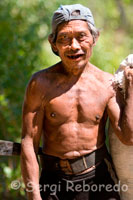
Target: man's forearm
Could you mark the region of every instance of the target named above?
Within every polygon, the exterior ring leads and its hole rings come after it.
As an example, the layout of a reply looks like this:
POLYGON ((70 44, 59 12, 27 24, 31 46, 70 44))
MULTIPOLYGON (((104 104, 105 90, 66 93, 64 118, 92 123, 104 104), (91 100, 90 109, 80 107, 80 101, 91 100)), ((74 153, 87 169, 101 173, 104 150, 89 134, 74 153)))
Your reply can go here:
POLYGON ((109 104, 111 105, 109 109, 110 118, 115 131, 120 140, 125 144, 129 145, 133 145, 133 54, 130 54, 121 62, 119 67, 116 73, 115 74, 113 81, 113 83, 115 87, 116 88, 120 88, 122 95, 119 95, 119 89, 117 90, 116 94, 116 98, 114 102, 112 101, 114 103, 116 102, 118 106, 117 108, 117 105, 115 110, 113 105, 112 107, 113 104, 109 104), (117 113, 118 115, 118 121, 117 118, 117 113), (123 105, 123 100, 125 101, 123 105), (123 98, 122 96, 123 94, 123 98), (124 108, 123 106, 124 104, 124 108), (111 110, 112 108, 112 112, 111 110), (113 116, 112 114, 113 112, 113 116))
POLYGON ((28 200, 41 200, 41 198, 39 188, 39 166, 37 160, 36 155, 32 146, 28 144, 23 144, 23 142, 22 141, 21 154, 21 164, 22 174, 26 188, 27 196, 28 196, 28 200))
POLYGON ((133 85, 129 84, 128 86, 128 90, 127 88, 126 92, 125 107, 123 111, 123 113, 121 123, 121 129, 123 133, 126 140, 127 140, 130 146, 130 144, 133 145, 133 85))

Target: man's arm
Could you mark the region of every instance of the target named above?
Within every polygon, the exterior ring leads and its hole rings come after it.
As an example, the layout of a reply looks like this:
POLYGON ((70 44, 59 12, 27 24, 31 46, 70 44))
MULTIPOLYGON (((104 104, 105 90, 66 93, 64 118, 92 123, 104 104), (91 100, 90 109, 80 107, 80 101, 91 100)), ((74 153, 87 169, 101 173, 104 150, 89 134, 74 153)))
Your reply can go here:
MULTIPOLYGON (((127 145, 133 145, 133 69, 132 69, 129 64, 125 69, 125 87, 126 91, 125 96, 124 103, 122 103, 123 99, 120 93, 118 88, 117 91, 115 95, 111 98, 108 104, 107 108, 111 123, 115 132, 121 141, 122 142, 127 145)), ((132 65, 133 63, 130 63, 132 67, 132 65)))
POLYGON ((39 188, 39 167, 37 159, 37 154, 39 146, 42 130, 43 118, 44 114, 43 103, 41 92, 38 81, 36 79, 32 78, 27 88, 23 107, 23 116, 22 131, 21 152, 21 164, 22 174, 25 184, 28 197, 29 200, 41 200, 41 198, 39 188))

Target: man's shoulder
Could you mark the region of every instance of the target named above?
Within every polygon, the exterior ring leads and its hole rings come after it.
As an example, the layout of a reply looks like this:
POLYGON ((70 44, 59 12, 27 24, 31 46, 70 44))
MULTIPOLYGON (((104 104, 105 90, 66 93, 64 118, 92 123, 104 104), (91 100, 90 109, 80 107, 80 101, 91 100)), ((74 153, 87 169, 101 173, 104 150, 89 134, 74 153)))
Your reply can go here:
POLYGON ((50 81, 50 80, 54 75, 55 72, 56 74, 58 64, 57 66, 57 64, 49 67, 36 72, 32 75, 29 81, 29 84, 27 85, 31 86, 35 85, 40 87, 40 83, 42 86, 42 84, 44 85, 50 81))
POLYGON ((100 76, 99 79, 102 85, 103 86, 104 86, 105 91, 108 96, 108 99, 112 98, 115 94, 113 83, 113 81, 114 75, 108 72, 103 71, 100 69, 99 68, 100 72, 99 71, 100 76))
POLYGON ((32 75, 28 83, 26 90, 26 94, 32 96, 46 96, 49 91, 49 88, 51 88, 51 86, 55 80, 57 75, 58 76, 59 76, 58 71, 60 70, 58 69, 60 65, 58 63, 54 65, 49 67, 36 72, 32 75))
POLYGON ((114 76, 112 76, 114 75, 108 72, 106 72, 97 67, 93 65, 91 66, 93 66, 93 70, 96 77, 100 80, 104 82, 112 80, 114 76))
POLYGON ((94 75, 97 87, 99 88, 97 89, 102 88, 102 92, 103 90, 108 96, 109 99, 110 97, 114 96, 113 80, 114 76, 111 74, 102 70, 95 66, 93 66, 94 68, 93 67, 94 75))
POLYGON ((32 75, 31 80, 35 80, 38 81, 43 78, 43 79, 47 78, 47 74, 48 75, 55 72, 53 71, 56 71, 56 65, 52 65, 54 66, 51 66, 36 72, 32 75))
POLYGON ((54 66, 51 66, 51 67, 44 69, 34 73, 31 77, 28 83, 26 90, 25 98, 25 102, 29 105, 31 105, 30 107, 34 105, 35 104, 40 105, 42 102, 45 96, 45 100, 47 95, 47 94, 50 87, 50 83, 49 76, 50 78, 49 74, 52 73, 54 66))
POLYGON ((114 75, 108 72, 102 71, 101 69, 101 73, 103 80, 108 81, 112 80, 114 76, 114 75))

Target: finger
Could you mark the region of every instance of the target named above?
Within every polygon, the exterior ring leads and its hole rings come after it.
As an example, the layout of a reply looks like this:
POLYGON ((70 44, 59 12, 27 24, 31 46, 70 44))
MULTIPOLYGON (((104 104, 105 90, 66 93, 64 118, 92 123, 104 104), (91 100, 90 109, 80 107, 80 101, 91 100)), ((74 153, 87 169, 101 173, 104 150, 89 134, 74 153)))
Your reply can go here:
POLYGON ((129 68, 131 67, 126 67, 124 73, 126 80, 128 80, 130 83, 133 79, 133 69, 129 68))
POLYGON ((129 68, 130 69, 126 69, 125 72, 125 80, 127 80, 129 84, 133 83, 133 69, 129 68))
POLYGON ((128 76, 128 71, 129 73, 130 67, 128 66, 126 67, 125 67, 124 71, 124 75, 127 76, 128 76))

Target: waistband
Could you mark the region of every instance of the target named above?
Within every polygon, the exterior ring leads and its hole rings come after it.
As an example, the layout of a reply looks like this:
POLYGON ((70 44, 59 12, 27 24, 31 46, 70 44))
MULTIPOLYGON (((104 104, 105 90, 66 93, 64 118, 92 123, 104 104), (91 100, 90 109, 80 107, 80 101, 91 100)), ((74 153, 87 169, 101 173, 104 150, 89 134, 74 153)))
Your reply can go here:
POLYGON ((108 157, 108 152, 106 146, 107 145, 103 145, 102 147, 86 155, 73 159, 61 159, 57 157, 45 154, 41 156, 41 157, 42 168, 46 170, 47 171, 60 171, 65 173, 66 174, 76 174, 81 173, 90 168, 94 166, 96 166, 101 162, 102 162, 104 158, 108 157))

